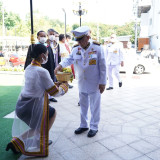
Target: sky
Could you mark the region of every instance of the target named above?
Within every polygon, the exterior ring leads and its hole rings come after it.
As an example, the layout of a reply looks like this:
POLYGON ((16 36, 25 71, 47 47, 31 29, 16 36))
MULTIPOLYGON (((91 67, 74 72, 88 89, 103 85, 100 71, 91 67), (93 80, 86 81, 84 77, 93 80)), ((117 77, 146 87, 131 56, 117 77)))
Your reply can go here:
MULTIPOLYGON (((32 0, 33 2, 33 10, 37 10, 43 15, 47 16, 52 19, 58 19, 62 21, 63 23, 64 19, 64 13, 62 9, 63 8, 65 9, 66 13, 67 24, 71 25, 75 23, 79 24, 79 20, 80 20, 79 16, 73 14, 73 10, 78 10, 79 8, 79 2, 81 1, 82 3, 82 9, 86 9, 87 10, 87 14, 82 16, 82 24, 83 26, 83 22, 94 22, 98 23, 111 24, 122 25, 132 20, 133 18, 133 14, 132 10, 133 6, 133 0, 83 0, 32 0)), ((26 14, 30 12, 30 0, 3 0, 3 2, 7 11, 12 11, 19 14, 21 18, 24 18, 26 14)))

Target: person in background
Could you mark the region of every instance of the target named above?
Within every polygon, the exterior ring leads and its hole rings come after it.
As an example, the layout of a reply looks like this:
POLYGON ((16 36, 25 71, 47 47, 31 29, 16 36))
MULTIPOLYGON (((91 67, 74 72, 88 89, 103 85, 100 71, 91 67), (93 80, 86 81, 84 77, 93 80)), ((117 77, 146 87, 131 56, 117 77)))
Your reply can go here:
MULTIPOLYGON (((48 62, 46 64, 42 65, 42 66, 48 70, 50 74, 53 81, 54 82, 56 82, 57 81, 54 73, 54 70, 56 66, 61 60, 60 54, 59 51, 59 46, 57 38, 58 40, 59 38, 59 34, 53 29, 48 29, 47 36, 48 34, 47 47, 49 53, 48 58, 48 62)), ((52 102, 57 102, 57 101, 54 97, 49 95, 49 101, 52 102)))
POLYGON ((13 123, 12 130, 12 135, 13 137, 10 143, 7 144, 6 151, 10 149, 16 154, 21 152, 23 155, 30 156, 34 156, 45 157, 49 155, 48 146, 53 142, 49 138, 49 131, 53 124, 55 120, 56 115, 56 111, 53 107, 49 106, 48 99, 48 94, 56 96, 60 96, 65 94, 68 90, 68 86, 67 82, 65 83, 54 83, 49 73, 46 69, 41 67, 41 64, 45 64, 48 59, 48 50, 44 45, 40 44, 36 44, 33 49, 30 55, 33 59, 30 65, 26 68, 25 73, 25 84, 17 102, 15 112, 16 115, 13 123))
POLYGON ((132 78, 135 65, 135 62, 137 58, 136 51, 136 49, 134 48, 132 48, 132 43, 130 42, 127 43, 127 48, 125 50, 124 55, 124 59, 126 70, 126 74, 127 78, 132 78))
POLYGON ((71 45, 70 47, 71 36, 68 34, 66 34, 66 39, 65 43, 67 47, 66 47, 69 53, 71 53, 71 45))
MULTIPOLYGON (((66 34, 66 41, 65 45, 67 50, 68 50, 69 54, 71 53, 71 49, 72 50, 70 45, 71 37, 69 34, 66 34)), ((75 75, 74 64, 72 64, 71 67, 74 78, 75 80, 75 75)))
POLYGON ((65 35, 64 34, 60 34, 59 37, 60 53, 61 57, 61 61, 63 61, 64 58, 68 57, 69 53, 69 51, 67 49, 65 43, 66 45, 65 39, 65 35))
POLYGON ((60 63, 61 59, 60 51, 59 40, 59 33, 57 32, 55 32, 55 36, 54 45, 52 45, 54 43, 51 43, 51 45, 53 51, 55 62, 55 66, 56 68, 59 63, 60 63))
MULTIPOLYGON (((65 35, 64 34, 60 34, 59 37, 60 52, 61 57, 61 61, 63 61, 63 59, 69 56, 70 52, 69 46, 66 45, 65 35)), ((74 87, 71 85, 69 85, 70 90, 72 88, 74 87)))
POLYGON ((101 94, 104 92, 106 83, 106 70, 106 64, 103 49, 101 45, 97 42, 93 41, 90 41, 90 28, 87 26, 82 26, 72 31, 76 41, 78 42, 78 44, 74 46, 70 55, 66 58, 56 67, 55 72, 56 73, 66 67, 74 63, 78 74, 78 85, 79 89, 80 105, 80 112, 81 120, 79 128, 75 130, 75 134, 80 134, 88 130, 89 129, 88 124, 88 111, 90 105, 91 116, 90 125, 90 129, 87 135, 89 137, 93 137, 97 134, 98 130, 98 126, 100 119, 100 114, 101 94))
POLYGON ((110 37, 110 39, 111 45, 107 47, 105 52, 107 68, 109 84, 109 88, 108 86, 107 90, 112 90, 113 88, 113 80, 112 73, 114 72, 115 75, 118 80, 119 84, 119 87, 122 87, 122 83, 119 73, 119 69, 120 65, 122 66, 124 65, 123 58, 123 54, 122 47, 117 40, 117 38, 115 34, 112 34, 110 37))
MULTIPOLYGON (((35 44, 44 44, 46 47, 46 43, 45 43, 47 39, 47 35, 45 31, 41 30, 38 32, 37 33, 37 38, 38 42, 35 44)), ((31 56, 31 50, 33 46, 34 48, 34 45, 30 45, 28 49, 26 60, 25 62, 24 69, 26 69, 26 67, 30 64, 31 64, 32 59, 31 56)))
MULTIPOLYGON (((60 52, 59 41, 59 33, 57 32, 53 29, 49 29, 48 32, 48 37, 47 44, 51 50, 50 52, 52 53, 54 59, 54 63, 55 67, 58 65, 61 60, 60 52)), ((54 79, 56 82, 56 78, 54 75, 54 79)))

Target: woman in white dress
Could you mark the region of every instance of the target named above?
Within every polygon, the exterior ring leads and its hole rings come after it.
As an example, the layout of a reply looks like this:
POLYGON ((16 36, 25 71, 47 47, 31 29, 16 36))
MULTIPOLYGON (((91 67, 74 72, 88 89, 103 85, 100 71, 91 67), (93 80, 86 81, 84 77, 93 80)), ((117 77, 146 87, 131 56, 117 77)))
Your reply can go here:
POLYGON ((33 59, 31 64, 26 68, 25 73, 25 84, 23 89, 20 94, 19 98, 16 105, 15 113, 15 117, 12 128, 12 138, 11 142, 7 144, 6 151, 10 149, 15 153, 21 153, 26 156, 36 156, 43 157, 48 156, 48 145, 52 143, 49 139, 49 130, 54 122, 56 115, 55 109, 49 106, 48 99, 48 93, 52 96, 58 96, 63 95, 67 92, 68 88, 68 83, 58 83, 54 84, 54 83, 50 76, 49 71, 41 67, 41 64, 47 63, 48 56, 48 52, 45 46, 41 44, 36 44, 31 55, 33 59))

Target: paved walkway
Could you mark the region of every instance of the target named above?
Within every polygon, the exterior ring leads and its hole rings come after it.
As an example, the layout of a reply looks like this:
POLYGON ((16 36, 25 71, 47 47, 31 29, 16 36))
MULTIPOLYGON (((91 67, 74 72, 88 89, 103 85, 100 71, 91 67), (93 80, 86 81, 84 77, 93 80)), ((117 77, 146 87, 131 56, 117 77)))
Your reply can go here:
POLYGON ((52 103, 52 106, 54 106, 58 112, 56 121, 54 125, 51 130, 50 137, 53 141, 53 144, 49 147, 50 152, 49 157, 43 159, 50 160, 160 160, 160 88, 159 81, 156 77, 157 74, 153 75, 149 75, 135 76, 131 79, 127 79, 125 75, 122 75, 123 83, 124 84, 122 88, 117 88, 118 84, 116 82, 114 90, 109 91, 105 91, 102 96, 101 117, 101 121, 99 127, 99 132, 95 137, 91 138, 87 138, 87 132, 80 135, 75 135, 74 131, 79 125, 79 121, 80 117, 79 115, 80 109, 77 105, 78 99, 78 89, 75 81, 74 88, 69 90, 68 94, 62 97, 58 98, 58 103, 52 103), (152 80, 157 79, 157 82, 152 80))
POLYGON ((50 133, 50 137, 53 141, 53 143, 49 148, 49 156, 46 158, 38 158, 38 160, 108 160, 160 160, 160 84, 159 71, 152 74, 147 74, 138 76, 134 75, 131 79, 127 78, 125 74, 122 74, 123 85, 122 88, 118 88, 118 84, 115 80, 114 90, 106 91, 102 94, 101 117, 101 121, 99 125, 99 131, 95 137, 91 138, 87 138, 87 132, 80 135, 75 135, 74 130, 79 127, 80 109, 77 105, 78 101, 78 92, 77 81, 73 81, 74 88, 69 90, 68 94, 62 97, 57 98, 58 103, 52 103, 50 104, 56 108, 58 114, 50 133))

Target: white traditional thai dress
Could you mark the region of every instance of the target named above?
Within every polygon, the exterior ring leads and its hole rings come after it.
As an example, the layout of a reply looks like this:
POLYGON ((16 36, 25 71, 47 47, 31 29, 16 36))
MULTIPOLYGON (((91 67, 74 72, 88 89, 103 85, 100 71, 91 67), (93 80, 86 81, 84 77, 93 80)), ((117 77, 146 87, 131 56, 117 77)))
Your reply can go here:
POLYGON ((15 118, 13 123, 12 132, 12 136, 13 138, 11 142, 12 142, 16 149, 20 150, 21 153, 27 156, 38 156, 43 157, 48 156, 48 149, 49 127, 49 112, 51 108, 49 105, 48 100, 48 94, 56 96, 64 95, 67 91, 69 87, 64 84, 61 84, 58 88, 53 82, 53 81, 50 76, 49 71, 41 67, 40 63, 34 60, 33 60, 31 64, 26 68, 25 73, 25 84, 23 89, 20 94, 19 98, 17 102, 15 113, 15 118), (35 133, 30 137, 29 135, 31 131, 35 133), (26 133, 27 137, 26 135, 25 139, 23 133, 26 133))

